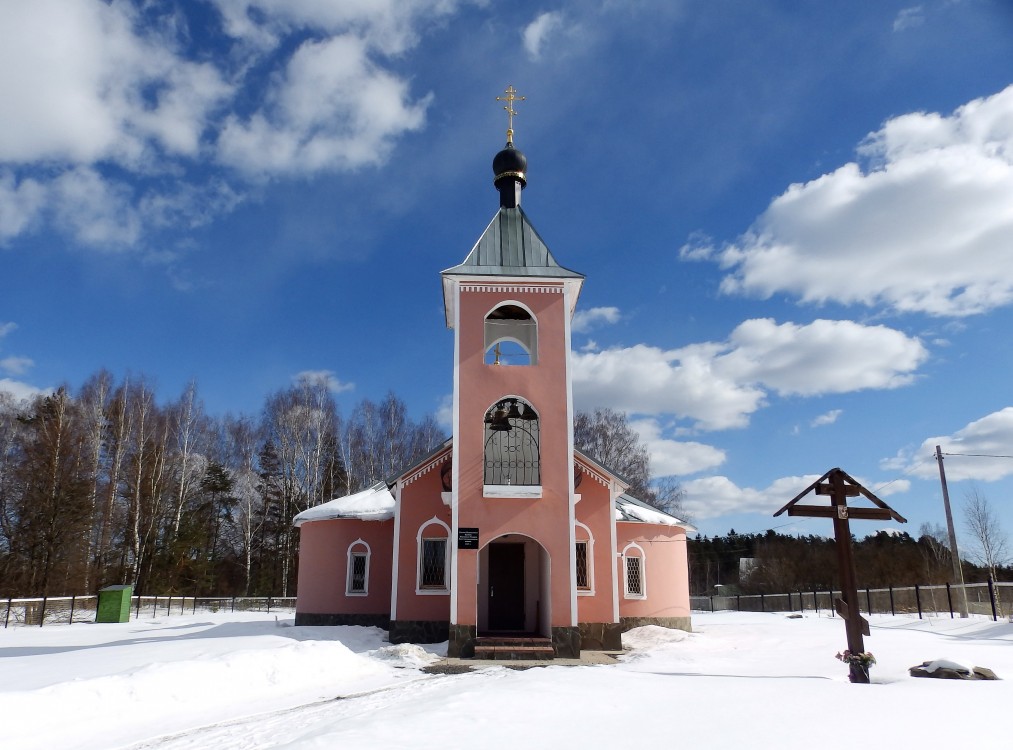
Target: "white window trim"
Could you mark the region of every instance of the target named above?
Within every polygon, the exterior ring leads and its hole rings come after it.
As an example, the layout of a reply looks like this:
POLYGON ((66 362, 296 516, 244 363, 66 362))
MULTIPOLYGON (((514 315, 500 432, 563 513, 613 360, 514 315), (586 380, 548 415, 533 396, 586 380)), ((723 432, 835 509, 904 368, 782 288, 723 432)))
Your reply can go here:
POLYGON ((542 485, 483 485, 483 497, 490 498, 542 498, 542 485))
POLYGON ((424 523, 419 527, 417 538, 416 595, 429 596, 435 595, 444 597, 450 593, 451 548, 450 543, 451 532, 450 527, 444 522, 435 516, 424 523), (444 558, 444 588, 422 587, 423 540, 445 540, 446 546, 444 558), (429 526, 437 524, 446 531, 446 536, 425 536, 425 531, 429 526))
POLYGON ((622 553, 623 561, 623 580, 624 598, 629 599, 647 599, 646 555, 642 547, 641 547, 633 541, 624 548, 622 553), (641 593, 630 592, 628 586, 628 580, 627 559, 630 557, 636 557, 640 559, 640 569, 641 593), (638 550, 640 554, 628 554, 630 550, 638 550))
POLYGON ((350 544, 346 552, 346 584, 345 595, 349 597, 364 597, 368 596, 371 549, 368 543, 360 538, 350 544), (353 570, 352 561, 353 555, 362 555, 363 553, 365 557, 364 586, 364 591, 351 591, 353 570), (365 547, 365 553, 355 548, 360 546, 365 547))
POLYGON ((593 554, 594 548, 594 539, 593 535, 588 527, 579 521, 574 526, 584 529, 587 535, 587 539, 575 539, 575 544, 583 542, 587 545, 586 563, 589 588, 585 589, 576 588, 576 579, 574 585, 577 591, 577 596, 595 596, 594 558, 593 554))

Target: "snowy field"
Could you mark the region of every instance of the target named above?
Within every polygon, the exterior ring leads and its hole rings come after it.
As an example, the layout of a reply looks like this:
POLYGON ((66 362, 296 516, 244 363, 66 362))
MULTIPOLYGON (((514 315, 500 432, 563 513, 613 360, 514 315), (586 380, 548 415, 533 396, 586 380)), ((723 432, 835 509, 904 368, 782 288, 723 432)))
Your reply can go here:
POLYGON ((390 646, 376 628, 292 627, 291 620, 261 613, 177 616, 125 623, 0 629, 0 746, 25 750, 36 748, 110 749, 115 748, 201 749, 262 748, 311 749, 454 748, 759 747, 786 748, 1011 747, 1013 730, 1005 715, 1013 704, 1013 624, 984 620, 874 616, 866 647, 878 657, 870 685, 852 685, 834 654, 845 647, 844 625, 840 618, 732 612, 694 615, 694 634, 643 627, 624 636, 625 654, 615 666, 551 667, 518 671, 499 666, 463 675, 429 675, 421 670, 447 647, 390 646), (911 678, 907 668, 925 661, 943 658, 970 666, 989 666, 1004 682, 970 682, 911 678))

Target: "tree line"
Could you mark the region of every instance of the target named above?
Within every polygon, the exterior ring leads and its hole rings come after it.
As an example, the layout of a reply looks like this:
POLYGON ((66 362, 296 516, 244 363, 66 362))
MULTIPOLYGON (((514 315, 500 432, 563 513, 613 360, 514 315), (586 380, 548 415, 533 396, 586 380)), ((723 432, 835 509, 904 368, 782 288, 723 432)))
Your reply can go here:
MULTIPOLYGON (((753 534, 737 534, 733 529, 727 535, 708 537, 698 535, 688 541, 691 594, 708 595, 721 591, 726 594, 769 594, 805 591, 839 589, 835 540, 819 535, 791 536, 771 530, 753 534)), ((860 540, 853 540, 856 574, 860 587, 877 588, 953 583, 952 559, 945 531, 940 527, 923 524, 916 538, 906 532, 879 531, 860 540)), ((998 580, 1013 580, 1013 568, 980 559, 976 562, 964 559, 962 563, 965 583, 982 582, 991 574, 998 580)))
POLYGON ((445 437, 432 416, 412 421, 403 402, 391 392, 379 402, 363 399, 343 419, 323 378, 305 377, 266 398, 260 415, 207 415, 195 383, 189 383, 177 400, 159 405, 150 382, 144 377, 116 378, 102 369, 74 391, 65 386, 25 402, 0 391, 0 596, 54 595, 92 592, 105 585, 131 583, 139 593, 202 595, 289 595, 294 592, 298 536, 291 519, 299 512, 327 500, 363 489, 423 456, 442 442, 445 437))

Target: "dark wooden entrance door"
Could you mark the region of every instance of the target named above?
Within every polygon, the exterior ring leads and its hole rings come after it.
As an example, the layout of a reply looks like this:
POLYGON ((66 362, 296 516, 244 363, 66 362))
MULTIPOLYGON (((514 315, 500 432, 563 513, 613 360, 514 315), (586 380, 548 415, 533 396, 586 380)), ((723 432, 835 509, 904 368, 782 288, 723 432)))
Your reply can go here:
POLYGON ((489 551, 489 601, 488 628, 494 631, 523 631, 525 623, 524 600, 524 545, 512 543, 490 544, 489 551))

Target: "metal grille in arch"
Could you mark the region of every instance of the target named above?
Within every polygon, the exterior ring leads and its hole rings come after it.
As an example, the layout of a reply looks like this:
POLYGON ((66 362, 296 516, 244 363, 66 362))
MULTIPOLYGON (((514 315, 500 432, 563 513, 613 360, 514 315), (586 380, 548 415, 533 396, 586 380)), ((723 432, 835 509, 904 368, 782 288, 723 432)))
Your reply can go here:
POLYGON ((539 422, 537 414, 530 405, 519 399, 504 399, 489 410, 485 417, 485 458, 484 483, 488 485, 512 485, 529 486, 540 485, 539 422))

